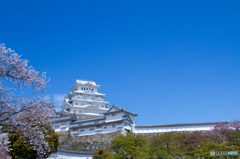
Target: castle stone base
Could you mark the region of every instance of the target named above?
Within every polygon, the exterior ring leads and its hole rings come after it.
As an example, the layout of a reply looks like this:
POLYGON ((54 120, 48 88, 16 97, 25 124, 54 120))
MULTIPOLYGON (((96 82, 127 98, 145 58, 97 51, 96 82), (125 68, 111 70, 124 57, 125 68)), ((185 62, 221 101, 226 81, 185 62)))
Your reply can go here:
POLYGON ((69 130, 65 132, 58 132, 59 136, 59 149, 67 150, 72 151, 81 151, 92 152, 97 150, 102 147, 105 148, 109 145, 110 145, 112 140, 114 140, 117 136, 121 134, 121 131, 114 132, 105 134, 101 134, 84 136, 80 136, 74 137, 70 136, 69 130))

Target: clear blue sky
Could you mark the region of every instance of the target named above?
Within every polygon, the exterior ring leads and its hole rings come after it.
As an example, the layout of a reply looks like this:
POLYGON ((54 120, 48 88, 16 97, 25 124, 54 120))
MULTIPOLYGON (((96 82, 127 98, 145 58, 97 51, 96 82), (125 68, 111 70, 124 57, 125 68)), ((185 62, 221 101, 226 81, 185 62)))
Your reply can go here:
POLYGON ((195 0, 173 1, 169 0, 165 1, 128 1, 118 0, 99 1, 73 0, 63 1, 59 0, 53 1, 17 1, 0 0, 1 9, 0 42, 13 49, 25 58, 30 60, 30 64, 40 71, 46 71, 51 80, 47 89, 46 96, 57 99, 61 101, 61 97, 70 92, 69 88, 74 84, 75 78, 90 80, 96 79, 97 84, 103 85, 98 91, 107 94, 105 99, 113 104, 126 108, 130 111, 138 114, 137 125, 201 122, 231 120, 240 119, 240 9, 239 11, 240 1, 222 1, 218 0, 212 1, 195 0))

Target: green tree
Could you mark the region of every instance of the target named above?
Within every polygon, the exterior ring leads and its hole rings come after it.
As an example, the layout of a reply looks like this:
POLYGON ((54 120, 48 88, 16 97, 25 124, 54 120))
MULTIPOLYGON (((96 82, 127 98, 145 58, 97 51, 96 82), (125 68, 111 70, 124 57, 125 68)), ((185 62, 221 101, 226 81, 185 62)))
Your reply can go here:
POLYGON ((173 147, 174 146, 173 150, 174 154, 182 158, 186 157, 187 156, 191 158, 195 157, 194 156, 195 147, 196 148, 198 147, 203 138, 203 136, 200 132, 186 133, 179 132, 172 135, 174 135, 173 147))
POLYGON ((193 158, 194 156, 194 152, 195 148, 199 146, 199 144, 203 137, 201 134, 202 133, 193 133, 173 132, 168 132, 170 133, 165 133, 159 136, 155 136, 151 138, 150 139, 150 147, 149 156, 153 157, 164 158, 184 158, 188 157, 193 158))
MULTIPOLYGON (((229 146, 228 144, 230 143, 226 142, 222 142, 224 141, 218 142, 220 141, 215 138, 204 138, 198 147, 195 149, 194 154, 195 157, 202 157, 209 158, 213 158, 213 156, 210 155, 210 151, 212 150, 217 151, 238 151, 239 153, 239 147, 234 145, 229 146)), ((219 157, 222 155, 215 155, 214 157, 219 157)), ((223 156, 226 157, 237 157, 235 156, 223 156)))
POLYGON ((122 159, 126 157, 129 157, 134 156, 135 159, 142 159, 148 156, 148 149, 147 145, 148 141, 147 137, 143 137, 142 135, 130 134, 126 135, 128 136, 121 136, 123 135, 118 136, 115 140, 112 141, 112 150, 114 153, 114 158, 118 159, 122 159))
POLYGON ((174 150, 175 152, 174 145, 174 140, 176 136, 175 135, 177 134, 173 133, 165 133, 158 136, 154 136, 151 138, 150 139, 150 149, 149 153, 151 157, 164 158, 169 158, 174 156, 174 150))
POLYGON ((112 155, 110 154, 102 148, 98 149, 100 150, 94 152, 94 154, 93 159, 113 159, 112 155))
MULTIPOLYGON (((34 151, 34 145, 31 144, 31 140, 30 142, 28 139, 21 135, 17 133, 10 133, 8 134, 9 142, 10 142, 8 145, 10 149, 9 154, 12 158, 13 159, 19 158, 26 159, 35 159, 39 157, 39 155, 35 149, 34 151)), ((48 131, 43 132, 45 141, 47 142, 50 147, 50 151, 47 150, 49 149, 45 149, 44 153, 45 151, 44 157, 48 157, 49 156, 53 153, 57 152, 58 147, 59 143, 58 138, 58 134, 56 133, 55 132, 51 125, 45 125, 45 129, 48 131)))
POLYGON ((228 141, 229 145, 234 145, 239 147, 240 149, 240 131, 235 131, 237 132, 234 132, 226 136, 226 137, 228 141))

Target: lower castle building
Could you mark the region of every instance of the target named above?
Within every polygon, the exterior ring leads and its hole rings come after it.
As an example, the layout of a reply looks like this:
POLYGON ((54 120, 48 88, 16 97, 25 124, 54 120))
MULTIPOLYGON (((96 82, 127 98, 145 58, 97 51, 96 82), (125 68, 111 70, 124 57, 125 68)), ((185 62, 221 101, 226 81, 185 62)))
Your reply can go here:
POLYGON ((113 105, 109 110, 108 105, 111 102, 107 102, 102 98, 107 95, 96 92, 99 87, 100 89, 100 85, 96 85, 95 81, 89 81, 76 79, 75 84, 72 88, 73 92, 69 93, 69 95, 65 98, 60 115, 54 118, 55 120, 53 126, 56 132, 62 131, 66 131, 70 130, 70 134, 73 136, 81 136, 101 134, 109 133, 119 131, 121 130, 122 134, 128 132, 140 134, 143 133, 160 133, 176 131, 187 131, 191 132, 198 131, 207 131, 211 130, 214 126, 220 122, 191 123, 178 124, 156 125, 135 125, 136 122, 135 117, 138 115, 127 111, 129 110, 113 105))
POLYGON ((66 131, 70 130, 70 134, 73 136, 77 136, 94 135, 115 132, 121 130, 123 135, 127 132, 135 133, 139 134, 144 133, 160 133, 176 131, 187 131, 191 132, 198 131, 207 131, 211 130, 214 126, 221 122, 216 122, 194 123, 175 124, 157 125, 135 125, 135 118, 137 115, 115 105, 113 105, 111 109, 102 116, 100 117, 96 117, 84 119, 77 119, 75 114, 68 116, 56 117, 53 125, 56 132, 62 131, 66 131))
POLYGON ((135 120, 136 114, 127 111, 127 110, 114 105, 113 106, 108 112, 104 113, 104 115, 99 117, 95 117, 83 119, 77 119, 76 115, 75 114, 68 116, 56 117, 55 119, 54 128, 56 132, 62 131, 66 131, 70 130, 70 134, 73 136, 95 135, 98 134, 109 133, 117 131, 122 130, 130 132, 134 129, 136 121, 135 120))

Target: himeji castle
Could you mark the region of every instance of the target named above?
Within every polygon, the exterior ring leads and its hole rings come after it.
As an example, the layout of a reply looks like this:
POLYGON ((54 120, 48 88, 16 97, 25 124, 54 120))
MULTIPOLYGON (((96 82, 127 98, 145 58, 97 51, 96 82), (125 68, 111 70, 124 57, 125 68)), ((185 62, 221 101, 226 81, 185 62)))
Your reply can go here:
POLYGON ((102 86, 96 84, 95 80, 93 81, 81 80, 76 78, 75 83, 70 89, 72 90, 65 98, 62 106, 61 115, 72 115, 75 113, 77 118, 80 119, 88 118, 93 117, 103 116, 103 113, 105 113, 109 110, 108 106, 111 102, 106 102, 103 98, 107 95, 105 94, 98 93, 98 89, 102 86))
POLYGON ((76 78, 75 83, 70 89, 72 90, 64 99, 60 115, 56 116, 53 125, 56 132, 63 131, 70 131, 71 136, 81 136, 102 134, 114 132, 119 131, 123 134, 127 132, 140 134, 145 133, 161 133, 175 131, 187 131, 191 132, 198 131, 207 131, 211 130, 214 126, 220 122, 191 123, 179 123, 175 124, 155 125, 136 125, 136 121, 135 117, 138 115, 127 110, 121 107, 114 105, 109 109, 108 105, 111 104, 103 99, 107 94, 98 93, 98 89, 102 86, 101 85, 97 85, 95 81, 81 80, 76 78))

